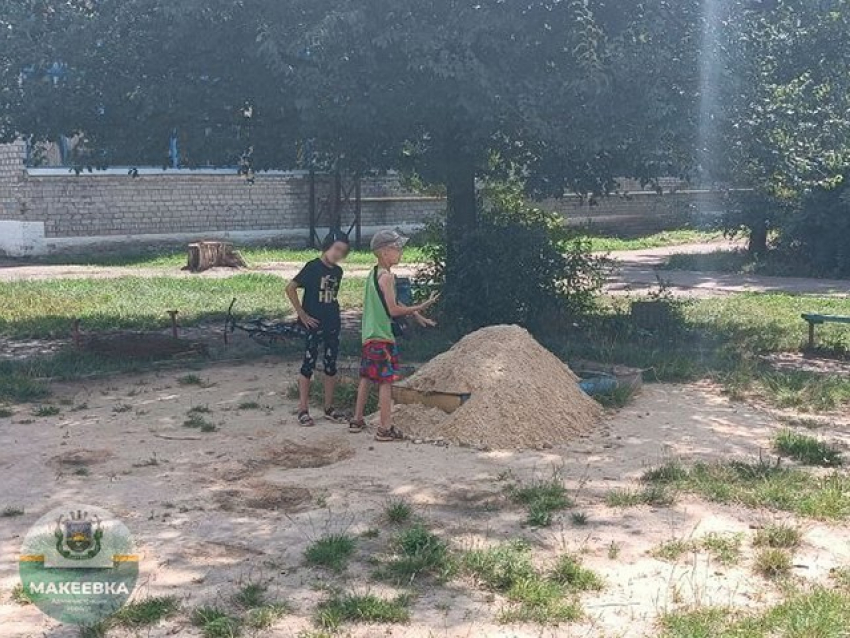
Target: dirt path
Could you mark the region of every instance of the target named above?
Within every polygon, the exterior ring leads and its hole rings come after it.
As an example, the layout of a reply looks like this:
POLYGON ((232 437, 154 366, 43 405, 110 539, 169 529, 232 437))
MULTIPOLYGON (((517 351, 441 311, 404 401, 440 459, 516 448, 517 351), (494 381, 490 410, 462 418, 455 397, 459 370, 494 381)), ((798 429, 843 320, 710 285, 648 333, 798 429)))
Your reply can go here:
MULTIPOLYGON (((725 273, 657 270, 673 254, 703 254, 740 247, 740 242, 721 241, 715 242, 609 253, 619 267, 606 286, 606 291, 612 294, 643 294, 657 287, 659 277, 665 282, 671 294, 684 297, 710 297, 745 292, 779 292, 825 296, 850 296, 850 281, 732 274, 725 273)), ((144 277, 185 277, 224 278, 247 272, 254 272, 274 275, 290 280, 298 271, 302 264, 291 262, 278 262, 258 265, 246 271, 223 268, 216 268, 201 274, 194 274, 174 268, 110 267, 105 266, 0 264, 0 281, 43 280, 66 278, 112 278, 129 276, 144 277)), ((368 274, 370 267, 360 264, 346 265, 346 276, 360 278, 368 274)), ((410 276, 416 271, 416 264, 409 264, 396 270, 400 276, 410 276)))
MULTIPOLYGON (((575 552, 607 581, 605 591, 584 596, 585 621, 556 628, 498 625, 493 620, 503 600, 462 581, 422 589, 412 605, 412 621, 408 626, 351 627, 353 638, 432 638, 633 637, 658 635, 654 619, 666 610, 693 604, 760 607, 779 600, 780 589, 751 574, 751 528, 772 516, 766 512, 709 504, 684 495, 673 508, 610 508, 603 500, 611 488, 632 486, 646 468, 672 456, 706 459, 753 458, 766 448, 780 425, 767 415, 727 401, 709 386, 649 386, 632 406, 611 417, 592 436, 545 452, 483 452, 414 444, 378 445, 367 434, 351 435, 325 421, 311 429, 299 428, 283 386, 296 374, 293 366, 263 360, 251 366, 214 366, 198 373, 209 385, 180 385, 181 372, 153 373, 55 387, 59 416, 32 418, 30 406, 17 406, 12 418, 0 418, 0 466, 5 483, 0 505, 24 507, 24 516, 0 519, 0 624, 4 638, 34 637, 73 638, 77 632, 48 621, 33 606, 17 606, 7 595, 16 582, 16 559, 23 534, 40 515, 71 500, 95 503, 117 514, 133 532, 142 554, 142 595, 178 595, 185 609, 227 601, 238 581, 268 580, 272 595, 292 603, 294 611, 262 635, 289 638, 310 627, 312 611, 328 585, 385 595, 396 591, 371 579, 370 557, 384 553, 394 533, 380 516, 388 499, 402 497, 414 504, 423 521, 459 550, 516 538, 526 538, 543 566, 563 552, 575 552), (549 478, 554 471, 561 473, 588 525, 574 526, 565 511, 549 529, 536 530, 523 526, 524 512, 504 496, 506 482, 549 478), (723 567, 701 554, 675 565, 652 558, 650 551, 663 541, 714 532, 745 534, 745 557, 738 565, 723 567), (337 576, 303 565, 304 549, 314 540, 332 531, 358 535, 357 552, 347 573, 337 576), (204 406, 218 430, 207 434, 181 426, 192 406, 204 406), (69 461, 81 452, 88 456, 85 473, 69 461), (253 401, 259 409, 238 408, 253 401)), ((795 555, 795 578, 826 583, 831 568, 850 562, 850 528, 805 521, 803 546, 795 555)), ((186 612, 145 632, 150 638, 199 637, 186 612)), ((850 441, 847 431, 826 427, 819 434, 846 448, 850 441)))
POLYGON ((741 247, 740 242, 717 242, 632 251, 610 253, 618 265, 618 271, 609 282, 606 288, 611 294, 640 294, 657 288, 659 276, 673 295, 685 297, 706 297, 748 292, 775 292, 844 297, 850 295, 850 280, 836 280, 790 277, 773 277, 702 271, 659 270, 669 257, 676 254, 706 254, 722 250, 730 250, 741 247))

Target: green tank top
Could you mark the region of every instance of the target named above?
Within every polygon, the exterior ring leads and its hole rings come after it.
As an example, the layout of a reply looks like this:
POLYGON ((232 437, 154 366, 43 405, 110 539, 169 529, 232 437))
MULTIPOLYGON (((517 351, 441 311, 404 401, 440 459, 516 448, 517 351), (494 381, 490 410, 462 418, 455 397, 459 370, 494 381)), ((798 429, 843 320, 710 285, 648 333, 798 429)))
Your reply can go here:
POLYGON ((362 340, 364 344, 370 341, 383 341, 395 343, 395 339, 392 329, 392 321, 384 307, 377 287, 375 274, 378 269, 377 265, 370 273, 366 280, 362 324, 362 340))

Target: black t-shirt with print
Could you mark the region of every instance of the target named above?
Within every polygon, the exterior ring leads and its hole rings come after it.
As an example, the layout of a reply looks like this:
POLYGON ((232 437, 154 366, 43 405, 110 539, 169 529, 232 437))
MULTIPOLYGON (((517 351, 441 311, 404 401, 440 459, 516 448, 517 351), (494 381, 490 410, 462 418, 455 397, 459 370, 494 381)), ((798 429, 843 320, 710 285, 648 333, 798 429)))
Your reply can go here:
POLYGON ((340 329, 340 310, 337 297, 343 275, 343 270, 339 265, 328 266, 319 257, 306 264, 294 279, 299 286, 304 289, 302 305, 307 314, 320 321, 322 330, 333 331, 340 329))

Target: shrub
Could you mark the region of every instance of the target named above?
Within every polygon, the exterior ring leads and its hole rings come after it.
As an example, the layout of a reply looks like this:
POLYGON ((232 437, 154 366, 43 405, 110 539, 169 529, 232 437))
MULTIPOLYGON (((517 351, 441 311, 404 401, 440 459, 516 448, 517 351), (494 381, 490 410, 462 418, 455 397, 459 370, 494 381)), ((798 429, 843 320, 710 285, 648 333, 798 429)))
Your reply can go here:
POLYGON ((532 329, 550 327, 558 318, 583 313, 590 308, 604 281, 606 259, 592 255, 590 241, 569 234, 558 217, 527 204, 519 187, 510 186, 500 189, 490 186, 489 205, 481 210, 479 227, 451 240, 457 258, 447 261, 445 225, 439 221, 432 223, 427 232, 429 239, 424 250, 428 263, 419 276, 420 289, 442 289, 441 311, 461 329, 468 330, 496 324, 520 324, 532 329))

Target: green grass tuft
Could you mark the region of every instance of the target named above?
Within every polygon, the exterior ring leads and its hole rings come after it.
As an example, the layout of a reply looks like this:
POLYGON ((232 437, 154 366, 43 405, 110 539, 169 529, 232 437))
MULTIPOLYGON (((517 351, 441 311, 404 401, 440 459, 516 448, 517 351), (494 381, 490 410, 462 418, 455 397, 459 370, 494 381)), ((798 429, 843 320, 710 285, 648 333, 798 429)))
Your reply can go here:
POLYGON ((790 430, 783 430, 774 440, 774 447, 778 453, 793 459, 805 465, 825 467, 836 467, 843 464, 842 456, 839 451, 814 437, 796 433, 790 430))
POLYGON ((384 514, 388 522, 395 525, 401 525, 407 523, 412 517, 413 513, 413 509, 406 501, 399 499, 388 502, 385 508, 384 514))
POLYGON ((786 576, 789 574, 792 567, 792 560, 791 556, 786 550, 773 548, 766 548, 758 552, 755 558, 754 569, 757 573, 767 578, 773 579, 786 576))
POLYGON ((534 527, 546 527, 551 524, 554 512, 574 506, 572 501, 568 498, 566 489, 559 478, 555 477, 546 481, 538 481, 526 486, 513 486, 507 490, 512 500, 523 505, 527 508, 527 516, 526 523, 534 527))
POLYGON ((265 604, 266 600, 267 588, 266 584, 256 583, 247 583, 240 588, 233 596, 233 603, 241 608, 248 609, 259 607, 265 604))
POLYGON ((61 411, 58 406, 46 405, 40 405, 32 410, 32 415, 38 417, 47 417, 59 415, 61 411))
POLYGON ((354 623, 384 624, 397 623, 401 624, 409 622, 410 616, 409 607, 410 601, 408 597, 403 595, 393 599, 388 599, 369 594, 364 595, 348 594, 342 595, 336 594, 316 606, 315 621, 322 629, 335 630, 347 622, 354 623))
POLYGON ((601 577, 590 569, 583 567, 579 558, 573 555, 565 554, 558 559, 550 574, 550 579, 556 582, 571 591, 579 592, 594 591, 601 591, 604 587, 604 583, 601 577))
POLYGON ((240 619, 230 615, 226 612, 216 607, 202 607, 194 610, 191 619, 193 625, 199 628, 205 638, 237 638, 241 633, 242 625, 240 619))
POLYGON ((158 597, 151 597, 132 602, 126 605, 110 617, 110 621, 117 625, 128 628, 137 628, 151 626, 176 614, 180 608, 180 604, 176 596, 162 596, 158 597))
POLYGON ((237 407, 238 410, 257 410, 261 409, 261 405, 256 401, 246 401, 238 403, 237 407))
POLYGON ((189 428, 198 429, 202 432, 214 432, 218 429, 216 425, 197 413, 190 413, 187 419, 183 421, 183 426, 189 428))
POLYGON ((606 504, 610 507, 618 507, 623 508, 634 507, 642 505, 648 505, 658 507, 667 507, 675 503, 676 497, 675 493, 663 485, 650 485, 640 490, 624 489, 615 489, 608 492, 605 497, 606 504))
POLYGON ((278 602, 279 603, 264 604, 248 610, 245 616, 244 621, 245 625, 250 628, 256 630, 261 630, 270 628, 282 618, 291 612, 291 608, 287 604, 278 602))
POLYGON ((756 547, 767 547, 779 549, 792 549, 797 547, 801 543, 802 535, 799 529, 793 526, 781 523, 769 523, 757 532, 753 542, 756 547))
POLYGON ((345 534, 331 534, 315 541, 306 549, 305 558, 308 565, 323 567, 340 573, 346 568, 348 561, 354 552, 356 543, 354 538, 345 534))
MULTIPOLYGON (((697 463, 672 482, 665 479, 656 485, 675 488, 695 493, 715 502, 732 503, 755 508, 769 508, 825 520, 843 520, 850 517, 850 477, 837 472, 829 475, 815 475, 798 468, 788 468, 762 461, 750 462, 733 461, 724 463, 697 463)), ((658 474, 657 470, 645 474, 644 479, 651 480, 658 474)))
POLYGON ((441 582, 449 579, 456 572, 456 563, 446 542, 421 525, 417 525, 400 532, 395 540, 397 554, 375 573, 380 578, 410 585, 417 577, 425 576, 434 578, 441 582))

